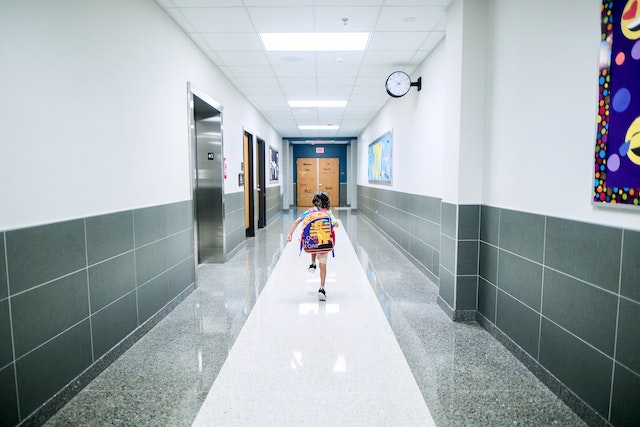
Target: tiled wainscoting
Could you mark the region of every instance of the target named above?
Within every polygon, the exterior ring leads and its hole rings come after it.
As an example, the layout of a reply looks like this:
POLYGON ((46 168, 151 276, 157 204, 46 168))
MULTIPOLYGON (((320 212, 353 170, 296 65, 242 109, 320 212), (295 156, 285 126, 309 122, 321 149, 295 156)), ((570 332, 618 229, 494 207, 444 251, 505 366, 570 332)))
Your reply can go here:
POLYGON ((191 200, 171 204, 85 218, 0 233, 0 425, 13 425, 25 420, 46 419, 172 309, 180 301, 195 288, 192 211, 191 200))
POLYGON ((439 286, 439 303, 454 320, 476 320, 509 349, 535 374, 590 425, 612 424, 617 426, 634 425, 640 417, 640 259, 640 232, 479 205, 456 205, 429 198, 370 187, 358 187, 358 209, 416 261, 426 268, 439 286))
POLYGON ((225 194, 225 217, 224 221, 225 237, 225 259, 229 259, 240 247, 245 242, 246 236, 246 232, 244 202, 244 192, 233 193, 225 194))
POLYGON ((272 220, 283 212, 283 196, 281 193, 281 186, 277 186, 273 187, 267 187, 266 194, 266 215, 267 225, 272 220))
MULTIPOLYGON (((242 246, 245 242, 246 238, 245 205, 244 192, 238 192, 225 194, 225 236, 226 240, 225 245, 225 260, 227 260, 235 254, 242 246)), ((283 197, 281 193, 281 186, 276 186, 272 187, 267 187, 266 196, 266 217, 267 225, 274 218, 283 213, 283 197)), ((259 192, 255 190, 254 223, 257 230, 258 224, 258 202, 259 192)))
POLYGON ((441 232, 440 209, 441 200, 437 198, 416 195, 372 187, 358 186, 358 210, 374 223, 380 230, 390 238, 407 254, 414 264, 427 274, 434 282, 438 283, 440 258, 440 236, 441 232))
MULTIPOLYGON (((535 373, 538 365, 547 370, 538 372, 556 393, 562 393, 562 385, 566 386, 604 419, 617 426, 634 425, 640 418, 640 285, 640 232, 497 208, 482 206, 480 233, 478 303, 479 320, 487 329, 496 328, 508 338, 514 351, 526 353, 521 358, 535 373)), ((575 410, 589 412, 580 402, 568 402, 575 410)), ((597 417, 590 417, 590 423, 598 424, 597 417)))

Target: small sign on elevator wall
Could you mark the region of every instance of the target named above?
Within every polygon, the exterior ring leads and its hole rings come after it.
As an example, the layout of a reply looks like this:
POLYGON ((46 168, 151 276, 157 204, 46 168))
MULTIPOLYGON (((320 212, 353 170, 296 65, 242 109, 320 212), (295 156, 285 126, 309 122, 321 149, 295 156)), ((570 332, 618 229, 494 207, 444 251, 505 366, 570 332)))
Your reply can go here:
POLYGON ((208 160, 214 160, 214 153, 208 153, 208 160))

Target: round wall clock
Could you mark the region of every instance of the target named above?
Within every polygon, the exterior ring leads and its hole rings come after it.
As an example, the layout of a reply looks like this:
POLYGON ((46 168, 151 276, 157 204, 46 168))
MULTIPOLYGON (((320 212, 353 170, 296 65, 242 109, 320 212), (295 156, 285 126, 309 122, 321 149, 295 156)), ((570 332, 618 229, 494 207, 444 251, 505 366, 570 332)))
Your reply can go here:
POLYGON ((389 95, 393 97, 401 97, 405 95, 409 90, 412 84, 409 75, 402 71, 395 71, 389 75, 387 79, 385 84, 386 90, 389 95))

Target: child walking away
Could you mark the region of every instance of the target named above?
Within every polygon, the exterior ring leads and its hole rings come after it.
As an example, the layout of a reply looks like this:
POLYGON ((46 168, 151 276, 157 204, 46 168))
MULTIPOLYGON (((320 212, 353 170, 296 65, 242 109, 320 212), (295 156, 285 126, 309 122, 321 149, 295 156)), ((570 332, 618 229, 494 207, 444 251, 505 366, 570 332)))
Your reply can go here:
MULTIPOLYGON (((300 223, 309 217, 309 215, 315 216, 319 216, 318 213, 323 213, 329 216, 332 226, 337 227, 339 225, 330 210, 330 202, 329 197, 325 192, 319 191, 314 194, 313 200, 314 208, 309 209, 301 214, 292 225, 286 238, 287 243, 291 241, 293 233, 300 223)), ((326 277, 326 265, 328 257, 328 253, 331 249, 323 253, 323 249, 318 249, 311 253, 311 264, 308 271, 312 272, 316 270, 316 260, 320 270, 320 287, 318 291, 319 300, 326 301, 325 283, 326 277)), ((333 242, 330 243, 332 249, 333 242)))

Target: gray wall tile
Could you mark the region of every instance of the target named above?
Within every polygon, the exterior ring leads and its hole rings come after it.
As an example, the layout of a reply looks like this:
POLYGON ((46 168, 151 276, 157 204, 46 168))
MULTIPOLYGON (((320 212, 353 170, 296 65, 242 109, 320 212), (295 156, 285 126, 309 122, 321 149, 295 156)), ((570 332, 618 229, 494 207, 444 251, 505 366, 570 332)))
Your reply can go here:
POLYGON ((640 390, 640 376, 631 372, 620 365, 616 363, 612 398, 611 413, 611 423, 616 426, 637 426, 640 418, 640 393, 637 391, 640 390))
POLYGON ((358 210, 419 262, 437 277, 439 273, 440 229, 440 199, 436 198, 370 187, 358 186, 358 210))
POLYGON ((458 276, 456 280, 456 303, 455 310, 477 310, 478 276, 458 276))
POLYGON ((616 356, 618 361, 634 371, 636 375, 640 376, 640 304, 624 299, 620 299, 620 308, 618 326, 617 349, 616 356))
POLYGON ((245 228, 243 227, 231 231, 227 236, 226 247, 227 254, 231 253, 235 249, 239 246, 245 241, 246 237, 245 228))
POLYGON ((12 364, 0 370, 0 423, 7 426, 17 425, 19 420, 16 390, 15 382, 14 365, 12 364))
POLYGON ((167 238, 167 244, 168 250, 167 263, 166 267, 167 269, 181 262, 188 257, 193 255, 194 252, 193 235, 191 230, 186 230, 167 238))
POLYGON ((621 294, 640 303, 640 262, 637 261, 640 259, 640 232, 634 231, 624 230, 623 261, 622 269, 621 294))
POLYGON ((19 357, 89 316, 89 307, 86 270, 79 272, 31 290, 14 297, 11 301, 16 357, 19 357))
POLYGON ((458 217, 458 239, 463 240, 472 239, 479 240, 480 221, 479 223, 480 213, 480 205, 460 205, 458 208, 459 219, 458 217))
POLYGON ((167 301, 170 301, 182 292, 190 285, 195 282, 195 269, 194 258, 191 257, 178 264, 168 271, 167 293, 167 301))
POLYGON ((11 334, 9 303, 9 299, 0 301, 0 367, 2 367, 13 361, 13 348, 11 334))
POLYGON ((455 241, 448 237, 443 234, 441 240, 441 244, 440 261, 443 267, 453 273, 457 272, 456 271, 455 261, 455 241))
POLYGON ((479 268, 479 275, 496 286, 497 283, 498 265, 498 249, 483 242, 480 243, 479 268))
POLYGON ((498 289, 497 298, 497 305, 496 326, 500 329, 524 350, 531 355, 537 355, 540 317, 539 313, 531 309, 498 289))
POLYGON ((168 274, 162 274, 142 286, 138 288, 138 309, 139 323, 142 324, 164 306, 168 300, 168 274))
POLYGON ((192 227, 192 217, 193 215, 191 202, 187 201, 164 205, 138 209, 133 212, 134 216, 134 221, 135 243, 137 247, 156 241, 170 235, 187 229, 192 227))
POLYGON ((439 296, 445 301, 453 308, 455 307, 454 299, 455 287, 455 278, 452 273, 444 269, 440 269, 440 277, 439 292, 439 296))
POLYGON ((431 271, 433 267, 433 249, 429 246, 421 241, 411 236, 409 252, 417 261, 426 267, 431 271))
POLYGON ((545 220, 544 216, 528 213, 502 209, 500 215, 500 235, 499 237, 500 247, 504 249, 540 263, 543 261, 544 242, 545 220))
POLYGON ((509 253, 500 249, 498 264, 498 287, 524 303, 534 310, 539 311, 541 306, 542 282, 542 266, 531 261, 509 253))
POLYGON ((165 212, 167 236, 193 227, 193 213, 192 204, 190 200, 165 205, 161 207, 165 212))
POLYGON ((424 218, 437 224, 441 224, 441 206, 440 208, 441 200, 438 198, 436 198, 424 196, 425 197, 421 197, 421 210, 423 213, 424 218))
POLYGON ((16 363, 21 416, 26 417, 77 376, 92 363, 90 329, 88 319, 20 359, 16 363))
POLYGON ((618 298, 614 295, 565 275, 545 268, 544 278, 543 315, 612 357, 614 352, 614 346, 618 298))
POLYGON ((116 213, 88 218, 86 220, 87 246, 87 254, 89 266, 91 265, 134 249, 133 220, 133 213, 130 211, 116 213))
POLYGON ((130 252, 89 268, 89 282, 91 309, 93 313, 101 309, 119 298, 135 289, 136 283, 134 253, 130 252))
POLYGON ((607 418, 609 406, 609 396, 611 388, 611 375, 613 364, 612 360, 547 320, 543 318, 542 323, 540 343, 540 363, 595 410, 607 418))
POLYGON ((167 262, 169 248, 166 240, 161 240, 154 243, 139 248, 135 250, 136 276, 137 285, 139 286, 145 283, 164 272, 167 268, 168 260, 167 262))
MULTIPOLYGON (((244 210, 244 192, 238 192, 236 193, 229 193, 225 194, 225 212, 233 212, 237 210, 244 210)), ((244 221, 244 211, 242 217, 244 221)))
POLYGON ((497 295, 497 288, 492 284, 481 278, 478 278, 478 310, 487 319, 495 324, 495 311, 497 295))
POLYGON ((454 239, 457 238, 457 206, 450 203, 442 202, 441 215, 441 232, 442 234, 454 239))
POLYGON ((9 278, 11 294, 14 294, 86 267, 84 220, 75 220, 58 223, 6 232, 9 278))
POLYGON ((4 233, 0 233, 0 300, 8 297, 7 271, 6 266, 5 254, 4 233))
POLYGON ((613 292, 618 291, 622 230, 603 226, 549 217, 547 221, 545 262, 548 266, 602 287, 613 292))
POLYGON ((460 275, 478 275, 478 240, 475 241, 458 241, 457 274, 460 275))
POLYGON ((94 352, 94 358, 98 359, 123 339, 138 326, 137 316, 136 293, 132 292, 92 316, 92 328, 94 352))
POLYGON ((483 205, 481 208, 481 215, 480 238, 483 241, 491 244, 497 246, 499 242, 500 213, 501 209, 483 205))

